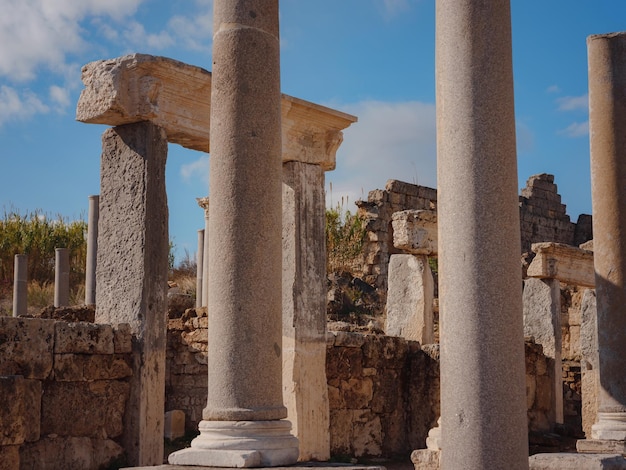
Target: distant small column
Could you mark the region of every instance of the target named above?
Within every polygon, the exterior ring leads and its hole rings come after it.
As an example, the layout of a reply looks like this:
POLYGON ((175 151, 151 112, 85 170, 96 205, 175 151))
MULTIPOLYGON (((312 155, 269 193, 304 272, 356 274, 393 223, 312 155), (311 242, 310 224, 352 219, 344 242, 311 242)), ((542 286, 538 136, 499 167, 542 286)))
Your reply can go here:
POLYGON ((204 237, 203 259, 202 266, 202 276, 203 280, 201 306, 204 307, 208 307, 209 291, 209 218, 209 197, 205 197, 203 198, 197 198, 198 205, 204 209, 204 218, 205 222, 204 237))
POLYGON ((624 309, 626 302, 626 64, 626 32, 610 34, 590 36, 587 40, 588 51, 591 167, 594 244, 594 261, 596 277, 597 315, 599 369, 598 422, 592 426, 592 438, 597 440, 626 441, 626 313, 624 309))
POLYGON ((99 219, 99 195, 90 195, 89 200, 88 225, 87 242, 86 268, 85 277, 85 305, 91 305, 95 304, 96 296, 96 274, 97 252, 98 223, 99 219))
POLYGON ((203 277, 204 242, 205 234, 205 229, 197 230, 198 234, 197 248, 196 261, 196 307, 202 307, 202 299, 204 286, 203 277))
POLYGON ((525 383, 520 234, 512 61, 510 0, 437 0, 436 5, 436 65, 439 279, 441 322, 441 425, 442 441, 441 468, 445 470, 528 469, 528 449, 525 383))
POLYGON ((58 307, 69 306, 69 288, 70 290, 69 279, 70 266, 69 259, 69 249, 65 248, 55 248, 55 278, 54 301, 54 306, 58 307))
POLYGON ((26 254, 16 254, 14 258, 14 278, 13 301, 13 316, 16 317, 20 315, 25 315, 27 312, 27 279, 28 269, 27 262, 28 258, 26 254))

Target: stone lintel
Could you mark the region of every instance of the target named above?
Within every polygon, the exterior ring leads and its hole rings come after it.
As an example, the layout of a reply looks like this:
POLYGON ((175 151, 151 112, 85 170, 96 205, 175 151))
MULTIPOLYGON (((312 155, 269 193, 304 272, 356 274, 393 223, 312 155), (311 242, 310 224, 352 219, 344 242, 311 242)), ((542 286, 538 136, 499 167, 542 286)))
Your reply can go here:
POLYGON ((576 285, 586 287, 595 287, 595 276, 593 254, 592 252, 561 243, 545 242, 543 243, 536 243, 532 245, 532 249, 536 254, 527 271, 527 277, 546 278, 554 278, 565 284, 576 285))
POLYGON ((395 212, 392 216, 393 235, 394 247, 401 249, 411 254, 432 255, 436 256, 438 251, 437 247, 438 243, 437 226, 437 215, 436 211, 424 210, 406 210, 395 212))
MULTIPOLYGON (((205 152, 210 150, 209 133, 212 77, 209 71, 168 58, 143 54, 132 54, 116 58, 96 61, 85 65, 82 69, 82 80, 85 86, 78 101, 76 119, 82 122, 115 126, 143 121, 151 121, 164 129, 170 142, 192 149, 205 152)), ((343 138, 341 131, 358 120, 354 116, 297 98, 282 94, 282 119, 283 161, 298 161, 319 165, 326 171, 335 169, 335 154, 343 138)))
POLYGON ((626 441, 622 440, 610 440, 588 439, 578 440, 576 444, 576 450, 580 453, 609 454, 617 454, 626 455, 626 441))

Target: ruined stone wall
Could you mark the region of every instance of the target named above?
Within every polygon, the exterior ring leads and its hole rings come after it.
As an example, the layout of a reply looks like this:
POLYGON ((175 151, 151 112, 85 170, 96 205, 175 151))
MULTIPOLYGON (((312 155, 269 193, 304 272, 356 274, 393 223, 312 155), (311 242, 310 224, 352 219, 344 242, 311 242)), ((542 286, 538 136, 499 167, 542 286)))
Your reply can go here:
MULTIPOLYGON (((429 429, 435 426, 439 413, 439 345, 425 345, 422 349, 417 342, 383 335, 341 331, 327 332, 326 369, 329 399, 331 456, 407 458, 413 449, 425 447, 425 442, 429 429)), ((166 383, 166 410, 182 409, 186 416, 186 429, 195 434, 206 402, 207 374, 206 358, 207 340, 207 317, 203 316, 169 320, 166 383)), ((548 363, 541 346, 529 340, 526 344, 526 375, 529 431, 549 432, 554 425, 554 412, 550 408, 552 401, 552 380, 548 363)))
MULTIPOLYGON (((384 190, 377 189, 369 192, 367 201, 357 201, 358 215, 366 221, 366 235, 360 269, 355 274, 361 276, 365 282, 376 287, 386 293, 389 256, 393 254, 402 252, 393 246, 392 214, 396 212, 410 209, 423 210, 437 210, 437 193, 435 189, 394 180, 388 180, 384 190)), ((578 219, 578 223, 572 223, 554 183, 554 175, 540 174, 529 178, 519 197, 520 203, 520 232, 522 252, 530 252, 531 243, 552 241, 576 246, 592 238, 591 215, 581 214, 578 219)))
POLYGON ((0 468, 27 469, 40 468, 66 470, 77 469, 86 470, 103 468, 115 461, 123 464, 123 450, 119 443, 123 430, 123 419, 129 392, 128 378, 132 375, 131 362, 131 334, 128 324, 113 326, 82 322, 72 323, 47 319, 0 317, 0 393, 2 404, 0 408, 0 468))

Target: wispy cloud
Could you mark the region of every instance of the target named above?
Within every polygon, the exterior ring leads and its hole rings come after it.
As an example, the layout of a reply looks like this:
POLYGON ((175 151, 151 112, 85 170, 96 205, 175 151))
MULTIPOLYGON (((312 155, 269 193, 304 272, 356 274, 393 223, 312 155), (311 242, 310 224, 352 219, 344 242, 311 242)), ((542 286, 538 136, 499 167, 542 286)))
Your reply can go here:
POLYGON ((582 122, 577 122, 573 123, 566 128, 560 131, 559 134, 574 138, 583 137, 589 135, 589 121, 582 122))
MULTIPOLYGON (((414 101, 393 103, 378 101, 366 101, 359 103, 334 107, 357 116, 360 120, 344 131, 344 141, 337 154, 337 171, 326 173, 326 181, 333 184, 331 193, 329 183, 327 193, 327 204, 335 204, 343 198, 351 203, 358 199, 366 198, 369 191, 378 188, 383 188, 388 179, 397 179, 422 185, 434 187, 436 183, 436 137, 435 104, 414 101)), ((354 207, 346 207, 352 211, 354 207)))
POLYGON ((588 93, 580 96, 567 96, 557 99, 558 109, 561 111, 569 111, 584 110, 588 110, 588 93))
POLYGON ((20 92, 14 88, 3 85, 0 88, 0 126, 10 121, 24 120, 34 115, 49 112, 49 109, 38 97, 28 90, 20 92))
POLYGON ((63 88, 59 86, 52 85, 49 90, 50 99, 59 107, 61 111, 67 108, 70 104, 70 93, 67 88, 63 88))
POLYGON ((209 170, 209 154, 200 154, 200 157, 196 160, 190 163, 182 165, 180 171, 181 176, 184 182, 191 182, 192 180, 199 179, 208 186, 209 170))

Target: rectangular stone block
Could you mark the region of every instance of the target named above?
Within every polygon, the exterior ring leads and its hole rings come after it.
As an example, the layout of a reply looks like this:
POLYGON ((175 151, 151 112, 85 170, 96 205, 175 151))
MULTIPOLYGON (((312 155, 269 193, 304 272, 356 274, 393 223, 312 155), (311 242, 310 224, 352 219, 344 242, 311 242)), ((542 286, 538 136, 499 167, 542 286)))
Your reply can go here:
POLYGON ((21 375, 26 378, 41 379, 46 379, 52 370, 55 320, 12 317, 0 317, 0 375, 21 375))
POLYGON ((567 284, 589 287, 595 287, 595 274, 593 260, 593 253, 579 248, 559 243, 545 242, 547 243, 537 243, 532 245, 532 250, 537 254, 528 268, 527 273, 527 277, 548 278, 553 278, 567 284))
POLYGON ((48 436, 36 442, 23 445, 19 450, 21 466, 11 468, 55 470, 119 468, 119 463, 113 465, 115 461, 121 459, 124 451, 120 445, 109 439, 93 439, 86 437, 74 437, 48 436))
POLYGON ((25 379, 23 390, 24 412, 25 440, 27 442, 33 442, 39 440, 40 436, 41 412, 42 388, 42 382, 39 380, 33 380, 25 379))
POLYGON ((20 445, 24 442, 26 437, 24 395, 24 378, 21 376, 0 376, 0 395, 3 403, 0 407, 0 446, 7 446, 20 445))
POLYGON ((61 354, 55 354, 54 375, 56 381, 85 381, 118 379, 132 376, 129 356, 116 354, 110 355, 61 354))
POLYGON ((437 216, 435 211, 415 210, 406 210, 397 212, 392 215, 393 239, 394 246, 409 253, 427 255, 436 255, 438 251, 437 216))
POLYGON ((114 344, 114 352, 118 354, 132 353, 132 333, 131 329, 130 324, 126 323, 121 323, 119 324, 113 325, 113 332, 114 336, 113 340, 114 344))
POLYGON ((105 439, 118 437, 122 432, 122 421, 129 392, 129 386, 126 382, 102 380, 91 382, 51 382, 45 387, 42 402, 41 432, 45 435, 54 434, 61 436, 79 436, 105 439))
POLYGON ((20 447, 19 445, 0 445, 0 470, 16 470, 20 468, 20 457, 19 453, 20 447))
POLYGON ((60 321, 55 324, 55 345, 54 350, 55 354, 69 353, 114 354, 113 330, 111 325, 82 322, 70 323, 60 321))

